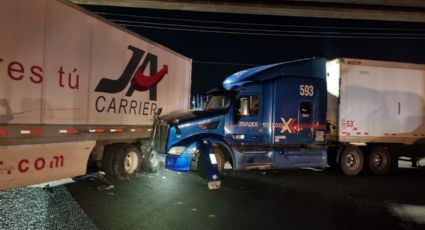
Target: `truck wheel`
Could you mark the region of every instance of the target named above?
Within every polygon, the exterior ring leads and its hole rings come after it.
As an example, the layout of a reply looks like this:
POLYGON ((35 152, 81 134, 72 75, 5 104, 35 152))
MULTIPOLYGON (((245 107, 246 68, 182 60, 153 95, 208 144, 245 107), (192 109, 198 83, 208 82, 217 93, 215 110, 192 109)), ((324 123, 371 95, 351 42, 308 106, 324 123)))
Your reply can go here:
POLYGON ((111 145, 109 145, 106 147, 105 148, 102 160, 102 168, 105 173, 107 177, 112 179, 115 177, 114 166, 113 168, 115 153, 120 146, 124 144, 121 143, 115 143, 111 145))
POLYGON ((159 168, 160 162, 158 158, 158 154, 155 150, 151 150, 149 151, 144 151, 143 154, 142 159, 143 157, 142 164, 142 170, 145 172, 154 173, 158 172, 159 168))
POLYGON ((341 155, 340 162, 340 166, 343 173, 349 176, 354 176, 359 174, 362 172, 364 164, 364 156, 362 150, 356 146, 348 145, 350 146, 345 147, 341 155))
POLYGON ((222 174, 224 170, 225 161, 225 157, 223 152, 219 146, 215 145, 213 147, 213 152, 216 158, 217 162, 217 164, 220 174, 222 174))
POLYGON ((207 166, 204 155, 203 155, 200 153, 199 153, 197 161, 197 165, 196 170, 197 168, 197 173, 200 177, 204 179, 208 179, 207 172, 207 166))
POLYGON ((113 170, 115 173, 115 178, 122 180, 128 180, 136 176, 140 167, 141 161, 141 155, 139 149, 135 146, 131 144, 123 144, 117 148, 114 158, 113 163, 113 170))
POLYGON ((369 170, 374 174, 379 175, 383 175, 387 174, 390 170, 392 165, 392 157, 388 149, 382 146, 378 146, 373 148, 369 156, 369 163, 368 161, 369 170))

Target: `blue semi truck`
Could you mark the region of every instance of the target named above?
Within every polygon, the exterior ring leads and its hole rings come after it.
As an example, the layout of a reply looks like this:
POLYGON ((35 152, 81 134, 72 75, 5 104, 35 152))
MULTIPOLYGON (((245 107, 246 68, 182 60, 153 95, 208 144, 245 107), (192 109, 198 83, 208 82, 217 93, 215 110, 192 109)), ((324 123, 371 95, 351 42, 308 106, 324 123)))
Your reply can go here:
POLYGON ((218 169, 222 171, 226 162, 230 163, 234 170, 243 170, 258 169, 262 170, 307 167, 324 168, 328 166, 340 168, 346 175, 357 175, 364 170, 368 170, 375 174, 382 175, 387 173, 396 166, 399 158, 410 160, 414 166, 423 157, 425 130, 424 123, 424 109, 425 69, 423 65, 355 59, 339 59, 328 61, 322 58, 312 58, 257 67, 241 71, 230 76, 223 83, 223 89, 213 89, 203 111, 168 114, 155 121, 153 136, 153 152, 165 155, 165 167, 172 170, 183 171, 206 169, 203 157, 198 148, 202 140, 212 144, 209 162, 217 165, 218 169))

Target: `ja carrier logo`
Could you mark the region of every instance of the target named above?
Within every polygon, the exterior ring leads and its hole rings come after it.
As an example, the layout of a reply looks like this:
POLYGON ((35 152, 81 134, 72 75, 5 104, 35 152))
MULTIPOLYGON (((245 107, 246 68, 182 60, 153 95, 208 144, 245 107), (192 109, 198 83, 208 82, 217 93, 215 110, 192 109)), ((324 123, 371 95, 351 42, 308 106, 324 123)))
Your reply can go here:
POLYGON ((130 97, 133 95, 134 91, 145 91, 149 90, 149 101, 140 101, 123 98, 113 98, 110 100, 103 96, 97 97, 95 106, 98 113, 117 113, 124 114, 147 115, 153 115, 153 114, 157 108, 157 104, 151 101, 157 101, 157 90, 156 86, 164 77, 168 72, 168 66, 164 65, 158 72, 158 58, 155 54, 148 53, 145 55, 145 51, 130 45, 128 49, 132 52, 132 56, 120 77, 115 80, 107 78, 102 78, 95 89, 95 92, 108 93, 113 94, 121 92, 130 85, 125 95, 125 96, 130 97), (143 74, 149 66, 149 77, 143 74))

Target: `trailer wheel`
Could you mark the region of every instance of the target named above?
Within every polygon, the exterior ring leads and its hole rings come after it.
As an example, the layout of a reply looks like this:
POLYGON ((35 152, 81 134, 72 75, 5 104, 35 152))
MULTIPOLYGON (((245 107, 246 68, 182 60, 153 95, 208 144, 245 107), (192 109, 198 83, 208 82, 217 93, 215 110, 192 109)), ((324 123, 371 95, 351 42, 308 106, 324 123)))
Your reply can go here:
POLYGON ((142 159, 143 157, 142 164, 142 170, 145 172, 154 173, 158 172, 159 168, 160 162, 158 158, 158 154, 155 150, 151 150, 149 151, 144 151, 143 154, 142 159))
POLYGON ((142 161, 141 156, 140 150, 135 145, 129 144, 125 144, 120 147, 117 152, 115 164, 114 163, 115 170, 117 174, 117 177, 124 180, 128 180, 135 177, 137 174, 139 170, 142 161))
POLYGON ((115 153, 120 146, 124 144, 120 143, 114 143, 114 144, 106 146, 104 152, 102 160, 102 168, 105 173, 107 177, 112 179, 114 178, 116 173, 115 174, 114 167, 113 168, 115 153))
POLYGON ((393 163, 392 162, 393 160, 391 155, 387 148, 386 148, 382 146, 378 146, 373 148, 369 156, 369 163, 368 161, 369 170, 374 174, 379 175, 383 175, 387 174, 390 170, 393 163))
POLYGON ((343 173, 349 176, 355 176, 361 173, 363 169, 364 163, 364 155, 362 151, 359 147, 350 145, 346 147, 345 147, 341 155, 340 161, 340 166, 343 173))

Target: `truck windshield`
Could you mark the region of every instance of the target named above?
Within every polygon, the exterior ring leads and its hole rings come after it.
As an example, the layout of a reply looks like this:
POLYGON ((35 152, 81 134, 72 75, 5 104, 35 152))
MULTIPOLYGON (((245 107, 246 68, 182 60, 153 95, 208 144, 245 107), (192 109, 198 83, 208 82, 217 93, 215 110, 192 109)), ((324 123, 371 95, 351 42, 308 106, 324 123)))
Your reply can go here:
POLYGON ((226 110, 230 105, 230 100, 229 96, 225 95, 213 95, 207 103, 205 107, 205 111, 218 110, 226 110))

